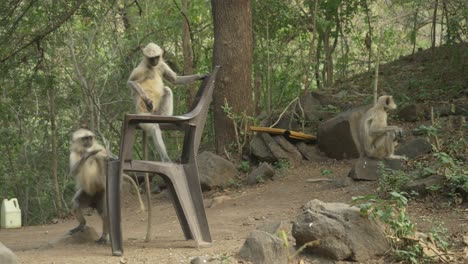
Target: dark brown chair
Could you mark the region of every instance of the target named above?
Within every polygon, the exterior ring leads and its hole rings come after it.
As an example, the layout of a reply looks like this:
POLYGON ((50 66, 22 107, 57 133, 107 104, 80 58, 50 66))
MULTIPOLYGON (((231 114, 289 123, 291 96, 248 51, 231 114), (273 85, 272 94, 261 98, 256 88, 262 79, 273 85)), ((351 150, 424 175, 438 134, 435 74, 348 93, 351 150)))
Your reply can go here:
POLYGON ((169 116, 134 114, 126 114, 122 130, 120 155, 118 160, 108 162, 107 189, 107 203, 110 226, 110 236, 113 255, 122 255, 123 251, 120 203, 120 180, 124 171, 131 171, 146 172, 161 175, 172 194, 174 207, 186 239, 194 239, 198 246, 210 245, 212 241, 205 212, 196 159, 197 153, 212 97, 215 80, 220 66, 216 66, 212 73, 202 82, 198 91, 190 112, 177 116, 169 116), (183 151, 179 162, 175 163, 133 159, 133 148, 137 126, 142 123, 159 123, 162 130, 180 130, 184 131, 183 151))

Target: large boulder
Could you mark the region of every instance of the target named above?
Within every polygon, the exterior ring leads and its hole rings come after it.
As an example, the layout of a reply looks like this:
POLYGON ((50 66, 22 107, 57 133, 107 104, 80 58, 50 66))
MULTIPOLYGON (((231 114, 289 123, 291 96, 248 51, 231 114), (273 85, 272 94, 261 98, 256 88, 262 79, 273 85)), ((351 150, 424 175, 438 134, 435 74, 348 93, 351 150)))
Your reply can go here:
POLYGON ((328 258, 332 260, 339 261, 344 260, 362 262, 384 255, 390 248, 383 231, 383 229, 376 221, 361 217, 359 208, 342 203, 327 203, 317 200, 313 200, 304 205, 304 211, 298 215, 296 220, 293 225, 292 234, 296 241, 296 246, 299 247, 309 242, 318 240, 319 244, 312 247, 306 247, 306 252, 328 258))
POLYGON ((402 155, 408 158, 416 158, 416 157, 430 153, 432 150, 432 146, 426 139, 422 137, 418 137, 402 145, 395 150, 395 154, 398 155, 402 155))
POLYGON ((197 160, 199 171, 200 182, 203 190, 210 190, 216 187, 222 187, 227 185, 231 179, 235 178, 237 174, 237 169, 233 163, 211 152, 206 151, 197 156, 197 160))
POLYGON ((15 264, 19 263, 19 261, 16 255, 8 248, 2 243, 0 241, 0 263, 3 264, 15 264))
POLYGON ((416 122, 416 121, 424 119, 425 108, 423 104, 418 104, 412 103, 414 104, 409 104, 402 107, 398 110, 398 114, 399 118, 400 119, 407 122, 416 122))
POLYGON ((250 233, 250 234, 244 243, 239 253, 240 258, 244 260, 249 261, 256 264, 284 264, 288 262, 288 250, 289 250, 286 246, 284 241, 278 237, 269 233, 263 231, 255 230, 250 233))
POLYGON ((387 159, 383 160, 368 158, 364 157, 357 160, 352 168, 349 173, 348 176, 355 180, 360 180, 377 181, 381 176, 381 171, 379 168, 380 164, 382 163, 384 167, 394 170, 402 170, 407 162, 401 159, 387 159))
POLYGON ((319 149, 327 155, 328 157, 337 159, 354 158, 359 157, 360 149, 361 148, 358 140, 359 130, 359 124, 363 115, 371 106, 362 106, 342 113, 320 124, 318 130, 317 137, 319 149))
POLYGON ((433 187, 439 187, 443 186, 446 179, 444 176, 440 175, 433 175, 428 177, 411 181, 406 184, 402 189, 404 191, 411 194, 415 194, 420 197, 423 197, 430 193, 430 188, 433 187))
POLYGON ((304 142, 298 142, 296 145, 297 148, 304 158, 309 161, 320 161, 326 159, 326 157, 322 156, 319 149, 318 149, 317 145, 308 144, 304 142))

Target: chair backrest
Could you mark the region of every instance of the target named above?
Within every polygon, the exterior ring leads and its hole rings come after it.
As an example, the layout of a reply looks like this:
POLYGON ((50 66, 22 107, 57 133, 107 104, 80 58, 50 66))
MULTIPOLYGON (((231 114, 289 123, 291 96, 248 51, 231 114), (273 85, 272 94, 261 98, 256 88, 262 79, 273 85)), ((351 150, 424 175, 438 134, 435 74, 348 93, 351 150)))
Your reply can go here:
POLYGON ((214 86, 217 74, 219 70, 220 66, 215 66, 214 70, 211 73, 207 78, 205 78, 197 92, 196 96, 192 105, 191 111, 187 114, 194 117, 192 122, 196 127, 194 147, 195 154, 197 153, 206 121, 210 104, 213 98, 213 94, 214 86))

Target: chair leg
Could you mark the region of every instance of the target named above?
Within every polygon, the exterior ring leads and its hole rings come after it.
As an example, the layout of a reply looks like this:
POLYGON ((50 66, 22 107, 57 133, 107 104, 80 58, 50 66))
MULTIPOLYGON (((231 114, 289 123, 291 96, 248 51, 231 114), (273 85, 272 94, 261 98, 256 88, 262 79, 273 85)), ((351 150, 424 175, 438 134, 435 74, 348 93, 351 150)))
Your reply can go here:
MULTIPOLYGON (((194 169, 196 174, 196 167, 191 166, 191 168, 180 172, 177 176, 172 178, 173 185, 177 198, 178 199, 174 199, 174 204, 182 226, 185 234, 186 232, 186 224, 190 228, 191 237, 186 236, 187 239, 193 239, 197 242, 198 246, 205 246, 211 244, 212 241, 204 208, 201 190, 199 182, 196 184, 189 179, 199 175, 188 174, 187 176, 186 172, 194 169)), ((198 180, 197 176, 196 180, 198 180)))
POLYGON ((180 224, 183 231, 184 235, 187 240, 194 239, 185 215, 184 212, 181 202, 179 199, 173 183, 172 181, 165 177, 163 177, 166 183, 167 188, 168 187, 172 197, 172 202, 174 207, 180 224))
POLYGON ((117 159, 117 161, 109 161, 107 167, 106 188, 108 217, 109 221, 110 236, 112 251, 113 256, 121 256, 123 253, 122 232, 121 225, 121 218, 120 195, 120 182, 121 174, 120 176, 121 169, 120 163, 117 159))

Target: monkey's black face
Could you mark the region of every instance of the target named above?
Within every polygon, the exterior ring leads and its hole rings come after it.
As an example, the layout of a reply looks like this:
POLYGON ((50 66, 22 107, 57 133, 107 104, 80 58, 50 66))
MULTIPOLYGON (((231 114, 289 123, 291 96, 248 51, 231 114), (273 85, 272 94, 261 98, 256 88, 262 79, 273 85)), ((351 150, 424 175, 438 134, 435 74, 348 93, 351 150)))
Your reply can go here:
POLYGON ((149 64, 154 67, 157 66, 160 60, 160 56, 157 56, 153 57, 149 57, 148 60, 149 64))
POLYGON ((83 147, 88 148, 92 146, 93 144, 93 138, 94 140, 93 136, 85 136, 87 137, 83 137, 79 140, 81 140, 81 143, 83 147))

